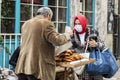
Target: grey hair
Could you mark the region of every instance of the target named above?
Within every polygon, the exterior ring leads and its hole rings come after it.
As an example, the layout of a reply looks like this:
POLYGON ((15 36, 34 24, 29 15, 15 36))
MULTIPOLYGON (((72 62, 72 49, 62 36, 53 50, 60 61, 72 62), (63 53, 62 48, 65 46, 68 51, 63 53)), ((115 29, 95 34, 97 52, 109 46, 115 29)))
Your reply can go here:
POLYGON ((48 7, 42 7, 38 9, 37 14, 37 15, 41 15, 46 16, 51 15, 52 18, 53 14, 52 10, 48 7))

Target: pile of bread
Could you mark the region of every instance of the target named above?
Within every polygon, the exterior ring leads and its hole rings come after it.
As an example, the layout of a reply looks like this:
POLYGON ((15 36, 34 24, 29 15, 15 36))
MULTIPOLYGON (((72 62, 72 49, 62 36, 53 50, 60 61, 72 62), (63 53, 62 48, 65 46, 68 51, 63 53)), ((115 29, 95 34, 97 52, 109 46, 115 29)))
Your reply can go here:
POLYGON ((77 53, 73 50, 67 50, 62 53, 60 54, 57 54, 55 57, 56 62, 69 62, 77 60, 79 60, 83 59, 83 56, 80 55, 80 53, 77 53))

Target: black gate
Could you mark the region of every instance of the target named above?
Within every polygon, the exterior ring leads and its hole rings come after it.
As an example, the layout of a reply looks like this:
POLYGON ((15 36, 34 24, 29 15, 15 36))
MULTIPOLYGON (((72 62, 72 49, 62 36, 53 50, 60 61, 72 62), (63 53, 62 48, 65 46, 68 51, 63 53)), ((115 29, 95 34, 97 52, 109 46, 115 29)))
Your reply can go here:
POLYGON ((113 51, 116 58, 119 58, 120 56, 120 16, 118 15, 114 15, 114 21, 113 34, 113 51))

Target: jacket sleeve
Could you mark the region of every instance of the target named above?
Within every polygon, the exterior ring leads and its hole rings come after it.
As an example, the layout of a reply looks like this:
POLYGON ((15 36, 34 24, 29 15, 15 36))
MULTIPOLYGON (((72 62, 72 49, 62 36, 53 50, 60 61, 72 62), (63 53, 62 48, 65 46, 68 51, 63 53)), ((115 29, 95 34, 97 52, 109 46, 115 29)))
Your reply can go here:
POLYGON ((105 49, 105 46, 104 41, 101 40, 100 37, 98 37, 97 46, 101 51, 105 49))
POLYGON ((73 49, 80 47, 78 43, 76 43, 74 36, 74 34, 71 38, 72 46, 73 49))
POLYGON ((46 27, 45 32, 45 37, 47 40, 48 41, 53 44, 53 45, 58 46, 62 45, 67 42, 70 41, 70 34, 66 33, 60 34, 57 32, 56 31, 54 25, 51 23, 46 27))
MULTIPOLYGON (((87 37, 88 35, 90 40, 91 38, 95 40, 97 44, 96 48, 99 48, 101 51, 105 49, 105 47, 104 40, 103 42, 99 36, 99 34, 97 30, 93 29, 90 30, 90 36, 87 31, 87 37), (94 36, 93 37, 93 35, 94 35, 94 36)), ((88 51, 92 51, 94 48, 95 47, 88 47, 88 51)))

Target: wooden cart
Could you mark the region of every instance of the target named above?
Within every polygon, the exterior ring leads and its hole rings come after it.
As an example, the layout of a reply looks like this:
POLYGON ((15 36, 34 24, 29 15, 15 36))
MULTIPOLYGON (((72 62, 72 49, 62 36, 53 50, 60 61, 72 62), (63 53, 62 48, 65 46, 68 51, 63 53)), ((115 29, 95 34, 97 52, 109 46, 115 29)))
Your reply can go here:
POLYGON ((74 69, 73 68, 77 67, 91 63, 96 61, 97 60, 91 58, 89 59, 84 60, 86 59, 83 60, 79 60, 71 62, 62 62, 56 63, 57 67, 56 65, 56 80, 75 80, 75 76, 76 76, 74 72, 74 69), (72 64, 71 65, 71 63, 72 63, 72 64))

